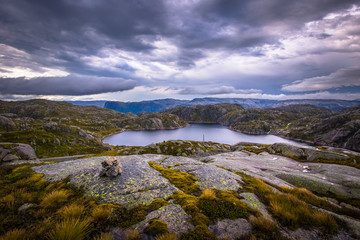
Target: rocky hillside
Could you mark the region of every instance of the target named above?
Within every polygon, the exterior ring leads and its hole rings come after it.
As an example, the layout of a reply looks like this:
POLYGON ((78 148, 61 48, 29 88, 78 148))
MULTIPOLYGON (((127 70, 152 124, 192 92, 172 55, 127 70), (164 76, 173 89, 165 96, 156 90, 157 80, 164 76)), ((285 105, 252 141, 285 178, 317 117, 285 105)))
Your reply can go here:
POLYGON ((130 114, 123 114, 115 111, 93 106, 76 106, 68 103, 43 100, 32 100, 21 102, 8 102, 0 101, 0 142, 6 142, 30 144, 35 150, 38 157, 60 156, 89 153, 97 153, 109 149, 100 142, 102 136, 126 129, 154 129, 177 128, 187 125, 187 123, 174 115, 163 113, 142 114, 138 115, 130 114))
POLYGON ((328 109, 311 105, 291 105, 277 108, 259 109, 245 109, 236 104, 216 104, 214 105, 200 105, 188 107, 179 107, 167 110, 165 112, 177 115, 186 120, 192 122, 215 122, 227 126, 231 129, 237 131, 250 134, 273 134, 296 140, 304 141, 318 145, 325 145, 350 149, 356 151, 360 151, 360 106, 349 108, 337 113, 335 113, 328 109))
POLYGON ((3 217, 0 226, 0 231, 9 233, 16 226, 24 231, 33 228, 29 233, 32 238, 37 239, 41 234, 50 235, 64 230, 65 226, 91 222, 83 231, 87 240, 107 233, 107 239, 177 239, 181 240, 204 239, 214 240, 227 239, 316 239, 351 240, 360 238, 360 199, 359 182, 360 170, 353 167, 313 162, 323 158, 341 161, 348 157, 345 150, 322 150, 311 147, 298 148, 283 144, 275 144, 271 146, 256 146, 239 145, 230 147, 235 151, 194 158, 188 157, 150 154, 125 156, 95 157, 38 166, 16 168, 8 173, 3 192, 14 197, 11 207, 6 207, 9 202, 0 194, 0 207, 3 217), (123 173, 114 177, 100 177, 102 162, 108 160, 119 160, 123 173), (30 198, 30 182, 34 186, 42 186, 39 197, 30 198), (24 187, 21 193, 10 193, 11 186, 20 184, 24 187), (82 186, 84 196, 75 191, 82 186), (25 214, 30 221, 18 217, 25 214), (67 180, 71 184, 63 184, 67 180), (78 219, 76 223, 70 219, 78 219))

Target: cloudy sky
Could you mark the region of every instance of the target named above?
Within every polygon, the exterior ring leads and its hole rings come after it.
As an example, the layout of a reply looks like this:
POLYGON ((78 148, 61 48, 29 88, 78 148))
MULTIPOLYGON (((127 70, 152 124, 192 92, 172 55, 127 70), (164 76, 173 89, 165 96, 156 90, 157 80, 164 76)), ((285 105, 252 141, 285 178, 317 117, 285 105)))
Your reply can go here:
POLYGON ((136 101, 163 98, 191 99, 195 97, 245 97, 270 99, 319 98, 346 99, 360 99, 360 0, 150 0, 0 0, 0 100, 43 98, 58 100, 105 100, 136 101))

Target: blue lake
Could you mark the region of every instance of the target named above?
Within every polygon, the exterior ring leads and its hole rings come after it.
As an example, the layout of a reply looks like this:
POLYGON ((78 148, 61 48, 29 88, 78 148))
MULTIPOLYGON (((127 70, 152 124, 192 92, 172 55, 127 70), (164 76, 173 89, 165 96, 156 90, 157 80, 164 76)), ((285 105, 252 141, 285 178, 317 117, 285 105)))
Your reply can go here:
POLYGON ((155 143, 171 140, 178 140, 209 141, 234 145, 239 142, 248 142, 264 144, 271 144, 280 142, 283 143, 287 143, 295 145, 305 145, 305 144, 289 140, 273 135, 250 135, 237 132, 230 130, 226 127, 216 124, 191 124, 190 126, 174 130, 155 130, 133 131, 128 131, 110 136, 110 137, 105 138, 103 142, 112 145, 140 146, 144 146, 155 143))

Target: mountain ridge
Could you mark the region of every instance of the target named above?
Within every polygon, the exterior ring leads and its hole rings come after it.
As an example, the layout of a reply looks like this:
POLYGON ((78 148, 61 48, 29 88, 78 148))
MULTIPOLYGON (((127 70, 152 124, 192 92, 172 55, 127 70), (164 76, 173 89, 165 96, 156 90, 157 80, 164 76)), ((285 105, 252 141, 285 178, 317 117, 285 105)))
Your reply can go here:
POLYGON ((347 100, 325 99, 307 99, 285 100, 256 99, 254 98, 213 98, 209 97, 207 98, 195 98, 191 100, 185 100, 173 99, 171 98, 134 102, 108 101, 104 103, 104 108, 110 109, 121 112, 126 113, 130 112, 135 114, 142 111, 151 112, 157 112, 162 111, 176 107, 200 105, 209 105, 222 103, 241 104, 245 108, 263 108, 261 109, 279 107, 290 105, 308 104, 320 107, 324 107, 330 109, 335 112, 338 112, 345 108, 352 107, 360 104, 360 100, 347 100))

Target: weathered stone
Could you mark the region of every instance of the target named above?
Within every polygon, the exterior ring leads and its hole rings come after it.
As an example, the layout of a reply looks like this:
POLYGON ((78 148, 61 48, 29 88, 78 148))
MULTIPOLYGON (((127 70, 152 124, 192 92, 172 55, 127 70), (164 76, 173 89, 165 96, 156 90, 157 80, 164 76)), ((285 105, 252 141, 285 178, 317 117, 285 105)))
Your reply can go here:
POLYGON ((61 180, 69 176, 71 177, 70 182, 77 186, 84 186, 88 196, 99 198, 102 203, 109 202, 120 204, 127 208, 131 208, 136 206, 149 204, 157 199, 162 198, 167 200, 174 192, 179 190, 174 186, 156 170, 149 166, 148 162, 163 160, 166 156, 153 154, 137 156, 133 155, 129 156, 116 157, 121 163, 123 169, 123 173, 117 177, 113 178, 109 178, 99 177, 100 167, 101 162, 111 158, 109 157, 99 157, 83 159, 33 167, 33 170, 40 173, 44 173, 44 177, 51 181, 61 180))
POLYGON ((28 209, 36 206, 36 204, 30 203, 26 203, 24 204, 18 208, 19 213, 20 212, 24 211, 28 209))
POLYGON ((31 160, 36 159, 36 155, 34 150, 30 145, 26 144, 19 144, 19 145, 13 148, 17 153, 20 157, 22 159, 27 160, 31 160))
POLYGON ((11 152, 7 149, 1 148, 0 146, 0 161, 2 161, 5 156, 9 153, 11 152))
POLYGON ((180 205, 174 204, 169 204, 169 205, 161 207, 161 208, 148 214, 145 220, 131 227, 131 228, 136 229, 140 232, 141 232, 147 227, 150 220, 153 219, 158 219, 166 223, 168 228, 170 232, 174 232, 178 234, 179 234, 187 232, 194 227, 189 221, 191 217, 182 209, 180 205))
POLYGON ((12 154, 8 154, 1 160, 4 162, 12 161, 17 160, 18 160, 18 157, 16 155, 12 154))
POLYGON ((319 150, 313 147, 301 147, 283 143, 275 143, 268 148, 269 152, 275 154, 279 154, 290 157, 309 161, 313 161, 321 159, 322 160, 341 161, 349 159, 347 155, 339 153, 329 152, 331 151, 325 151, 319 150))
POLYGON ((214 224, 209 226, 209 230, 213 232, 221 238, 234 239, 239 239, 244 236, 250 233, 251 233, 251 226, 246 219, 239 219, 235 220, 223 219, 225 220, 218 221, 214 224))
POLYGON ((240 196, 242 196, 244 199, 241 200, 249 206, 261 212, 266 218, 271 219, 271 215, 268 212, 265 205, 261 202, 259 200, 255 194, 253 193, 245 192, 247 193, 241 193, 240 196))

